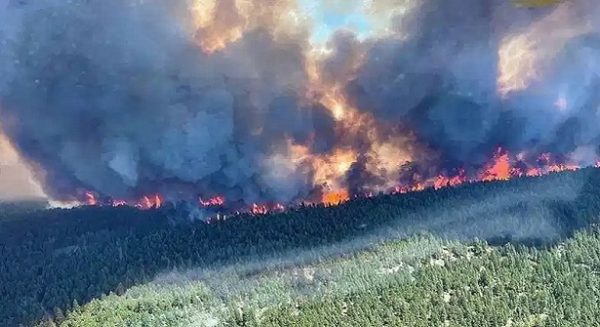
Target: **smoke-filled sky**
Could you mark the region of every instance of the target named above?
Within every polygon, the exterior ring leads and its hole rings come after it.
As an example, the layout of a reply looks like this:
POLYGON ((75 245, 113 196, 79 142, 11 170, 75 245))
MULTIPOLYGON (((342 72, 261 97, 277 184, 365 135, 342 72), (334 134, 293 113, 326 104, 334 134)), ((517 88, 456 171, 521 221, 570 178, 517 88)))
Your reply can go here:
POLYGON ((19 157, 15 150, 10 144, 7 138, 0 132, 0 200, 15 200, 29 198, 39 198, 43 197, 43 193, 39 185, 35 180, 27 166, 19 157))
MULTIPOLYGON (((237 203, 286 202, 321 198, 325 192, 340 191, 353 194, 388 190, 401 183, 423 183, 435 176, 455 174, 459 170, 475 176, 500 146, 529 164, 545 152, 577 165, 595 164, 600 133, 597 95, 600 45, 599 6, 593 0, 573 0, 541 9, 521 9, 504 0, 397 0, 393 1, 237 0, 55 0, 21 1, 3 0, 0 8, 0 125, 21 156, 33 168, 49 197, 62 200, 80 199, 87 191, 109 199, 135 199, 153 193, 169 199, 194 199, 219 195, 237 203)), ((10 187, 0 183, 4 195, 10 187)))

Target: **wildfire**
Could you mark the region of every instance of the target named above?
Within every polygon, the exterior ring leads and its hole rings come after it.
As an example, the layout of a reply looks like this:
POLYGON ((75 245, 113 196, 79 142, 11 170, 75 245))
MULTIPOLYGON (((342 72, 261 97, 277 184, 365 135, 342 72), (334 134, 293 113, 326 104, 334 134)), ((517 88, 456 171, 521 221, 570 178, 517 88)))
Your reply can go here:
POLYGON ((270 205, 266 204, 261 204, 253 203, 250 207, 248 211, 252 214, 255 215, 265 215, 269 213, 283 212, 286 209, 284 205, 278 203, 270 205))
POLYGON ((134 206, 141 209, 146 210, 156 208, 160 208, 162 205, 163 200, 162 202, 161 196, 157 194, 158 195, 149 196, 145 196, 134 206))
MULTIPOLYGON (((492 154, 489 161, 475 166, 439 167, 443 162, 431 154, 427 138, 420 139, 420 115, 380 115, 391 107, 399 112, 413 112, 417 104, 429 105, 430 94, 418 94, 432 87, 416 88, 415 103, 402 94, 402 90, 411 90, 411 80, 418 83, 420 75, 433 75, 434 90, 446 89, 447 77, 462 79, 462 64, 455 67, 451 59, 448 69, 437 69, 445 54, 446 45, 430 44, 419 33, 401 29, 412 26, 412 13, 431 17, 421 10, 418 1, 392 1, 403 5, 365 1, 364 7, 372 7, 373 12, 389 18, 394 24, 382 27, 392 37, 389 44, 384 39, 359 37, 361 33, 336 33, 326 44, 317 45, 308 37, 314 22, 304 22, 298 11, 298 0, 189 0, 191 8, 172 10, 182 24, 168 24, 168 30, 187 33, 181 42, 166 42, 165 46, 186 46, 164 54, 178 54, 172 65, 141 65, 139 72, 155 72, 157 81, 133 89, 136 98, 161 88, 163 77, 177 84, 173 90, 177 92, 176 96, 165 92, 167 101, 157 101, 175 109, 176 114, 164 118, 158 109, 156 121, 166 118, 165 126, 181 126, 186 120, 200 130, 206 127, 196 122, 221 122, 221 116, 212 114, 220 110, 219 106, 204 108, 204 104, 222 103, 212 101, 212 93, 233 104, 235 116, 227 112, 225 116, 234 118, 233 125, 242 125, 246 115, 237 115, 246 108, 242 103, 250 103, 256 114, 256 122, 247 127, 260 143, 258 156, 245 156, 252 160, 244 161, 243 174, 236 174, 236 165, 222 165, 231 171, 214 171, 214 175, 194 174, 195 164, 189 174, 137 174, 137 169, 154 169, 154 161, 161 161, 156 169, 172 168, 170 160, 152 160, 152 165, 145 164, 146 146, 136 147, 137 137, 131 139, 131 149, 120 142, 106 142, 115 153, 108 166, 123 175, 139 177, 140 185, 124 184, 125 187, 141 187, 156 184, 156 177, 177 175, 171 183, 182 183, 185 187, 197 182, 205 197, 196 197, 193 192, 192 202, 206 211, 237 210, 259 215, 286 210, 283 204, 268 201, 287 201, 284 205, 294 205, 306 199, 297 199, 309 193, 311 201, 328 206, 341 204, 357 196, 371 196, 378 192, 406 193, 434 189, 437 190, 476 181, 505 181, 515 177, 540 175, 577 169, 581 166, 549 154, 521 153, 516 156, 501 148, 492 154), (396 48, 406 52, 410 60, 413 41, 429 45, 433 56, 423 53, 423 62, 434 62, 431 72, 417 60, 414 70, 399 60, 398 65, 388 65, 388 57, 395 61, 396 48), (220 190, 222 186, 240 189, 236 197, 246 196, 255 192, 246 192, 250 188, 266 198, 265 203, 250 203, 256 199, 241 198, 240 202, 229 203, 234 196, 210 193, 216 189, 208 189, 223 173, 227 176, 244 176, 215 187, 220 190), (272 100, 282 98, 286 108, 306 109, 306 124, 303 115, 275 114, 277 120, 270 121, 271 108, 279 110, 272 100), (268 124, 277 124, 282 119, 278 117, 301 118, 296 128, 282 127, 276 134, 268 133, 268 124), (203 60, 179 67, 176 61, 198 57, 203 60), (290 175, 301 187, 286 182, 290 175), (142 179, 152 175, 154 179, 141 184, 142 179), (279 140, 288 137, 287 149, 279 140), (279 62, 284 55, 295 60, 279 62), (294 106, 288 106, 286 101, 293 98, 294 106), (206 78, 194 76, 199 73, 206 74, 206 78), (248 36, 261 37, 260 42, 248 36), (375 102, 369 98, 381 95, 375 102), (193 44, 186 44, 186 40, 193 39, 193 44), (403 169, 412 164, 419 167, 403 169), (407 18, 406 25, 399 20, 407 18), (207 93, 207 97, 195 95, 207 93), (201 120, 206 115, 210 120, 201 120)), ((563 91, 543 82, 547 77, 562 79, 561 70, 552 69, 553 59, 560 59, 561 50, 575 37, 598 29, 579 17, 582 11, 566 3, 557 5, 556 9, 526 24, 516 24, 505 31, 500 26, 496 33, 496 12, 490 6, 490 12, 495 14, 486 29, 495 30, 490 40, 472 40, 459 38, 455 41, 485 54, 491 48, 495 58, 492 66, 485 62, 481 71, 495 70, 496 92, 508 102, 511 94, 540 89, 542 98, 549 94, 554 96, 544 102, 555 112, 565 116, 577 108, 577 99, 569 87, 570 83, 559 83, 563 91)), ((97 193, 100 186, 86 192, 78 191, 73 196, 80 205, 132 206, 144 210, 162 208, 166 198, 162 194, 138 193, 129 199, 110 199, 108 194, 97 193)), ((163 140, 160 132, 155 142, 166 148, 173 143, 183 144, 181 149, 175 147, 174 152, 156 151, 159 154, 173 154, 183 171, 188 166, 182 163, 202 158, 176 156, 189 147, 201 144, 185 142, 189 137, 199 138, 213 133, 193 133, 186 129, 182 135, 169 131, 163 140)), ((246 128, 234 128, 231 139, 219 144, 239 145, 240 138, 245 137, 246 128)), ((228 164, 237 148, 205 153, 218 162, 222 153, 228 164)), ((428 117, 424 124, 441 122, 440 131, 446 130, 444 119, 428 117)), ((521 4, 558 2, 558 0, 513 0, 521 4)), ((171 34, 154 33, 162 31, 161 24, 148 31, 158 38, 171 34)), ((471 96, 463 93, 461 82, 451 91, 459 93, 461 97, 471 96)), ((44 82, 32 89, 26 82, 24 90, 44 90, 44 82)), ((97 65, 100 68, 112 68, 111 60, 107 66, 97 65)), ((466 74, 472 75, 473 70, 465 69, 466 74)), ((453 126, 464 119, 459 116, 453 126)), ((122 84, 128 90, 129 80, 122 84)), ((102 178, 94 178, 85 186, 102 178)), ((132 56, 138 53, 133 47, 132 56)), ((113 138, 114 135, 98 135, 113 138)))
POLYGON ((526 176, 531 177, 541 176, 542 174, 542 170, 539 168, 531 168, 527 170, 526 175, 526 176))
MULTIPOLYGON (((541 154, 535 162, 528 162, 524 154, 513 155, 499 147, 486 164, 475 167, 453 167, 448 171, 436 166, 404 171, 404 164, 423 163, 418 158, 430 159, 429 152, 410 132, 376 118, 369 108, 359 108, 356 100, 348 94, 348 83, 357 77, 369 58, 369 46, 348 46, 338 50, 334 41, 321 47, 306 44, 305 77, 309 80, 300 97, 309 105, 320 104, 335 123, 334 129, 335 137, 340 140, 335 147, 327 151, 314 153, 315 136, 310 137, 303 143, 289 136, 287 148, 271 155, 265 162, 268 180, 279 181, 299 171, 309 171, 311 185, 323 192, 318 203, 328 206, 341 204, 356 196, 372 196, 373 192, 409 193, 430 189, 437 190, 477 181, 503 181, 522 176, 539 176, 550 173, 579 169, 578 165, 554 159, 550 154, 541 154), (348 187, 348 176, 355 171, 377 182, 358 191, 348 187), (344 51, 344 62, 336 62, 335 70, 325 69, 338 51, 344 51)), ((240 0, 193 0, 191 28, 199 46, 206 56, 211 56, 243 38, 245 33, 259 27, 268 29, 275 39, 285 34, 281 40, 293 41, 296 33, 304 33, 294 0, 271 1, 268 6, 256 1, 240 0)), ((589 28, 580 24, 573 24, 573 28, 563 30, 561 22, 574 20, 576 13, 562 5, 526 29, 515 30, 503 35, 499 45, 496 77, 497 93, 505 98, 511 93, 526 90, 532 83, 543 78, 544 66, 569 39, 589 28)), ((210 198, 197 197, 197 205, 214 211, 228 208, 257 215, 286 210, 284 204, 254 203, 243 208, 231 208, 224 195, 217 195, 210 198)), ((146 195, 136 200, 112 200, 112 206, 132 206, 142 209, 160 208, 165 200, 160 194, 146 195)), ((568 94, 560 93, 553 106, 561 111, 569 109, 568 94)), ((90 205, 101 204, 96 193, 86 192, 81 202, 90 205)), ((344 42, 360 42, 350 37, 344 42)))
POLYGON ((330 155, 325 155, 312 158, 311 163, 315 172, 314 183, 317 185, 328 185, 330 188, 335 189, 341 188, 343 178, 346 172, 350 169, 352 165, 357 159, 357 155, 352 149, 338 149, 330 155))
MULTIPOLYGON (((398 194, 421 191, 430 188, 437 190, 448 187, 458 186, 465 183, 484 181, 502 181, 525 176, 541 176, 547 174, 580 169, 579 165, 568 162, 562 162, 549 153, 543 153, 536 158, 533 163, 528 164, 524 153, 513 156, 506 150, 498 148, 490 160, 480 171, 469 175, 474 177, 470 179, 466 169, 458 169, 455 174, 439 174, 433 178, 424 179, 416 174, 414 183, 395 186, 391 188, 391 193, 398 194)), ((374 193, 370 191, 363 194, 352 194, 344 187, 332 187, 326 186, 326 190, 318 203, 327 206, 335 206, 348 201, 354 196, 372 197, 374 193)), ((131 202, 123 200, 112 200, 111 205, 116 207, 121 206, 132 206, 144 210, 157 209, 162 207, 164 200, 160 194, 142 196, 140 200, 131 202)), ((270 213, 286 211, 286 207, 279 203, 252 203, 249 207, 238 209, 237 213, 245 212, 255 215, 265 215, 270 213)), ((221 208, 227 205, 225 196, 215 196, 207 199, 198 198, 199 206, 207 208, 221 208)), ((83 204, 94 206, 103 204, 94 192, 89 191, 84 193, 83 204)), ((600 167, 599 160, 594 167, 600 167)))
POLYGON ((127 206, 128 205, 127 201, 123 200, 113 200, 112 202, 112 206, 115 207, 127 206))
POLYGON ((282 212, 286 210, 286 207, 283 205, 278 203, 274 205, 273 211, 278 212, 282 212))
POLYGON ((228 45, 241 39, 247 31, 259 28, 268 28, 276 37, 280 34, 290 34, 303 29, 302 20, 295 1, 291 0, 274 0, 267 3, 260 1, 236 0, 194 0, 190 9, 193 23, 191 27, 196 33, 196 39, 205 53, 211 53, 225 49, 228 45))
POLYGON ((225 202, 225 198, 221 196, 217 196, 204 201, 200 196, 199 201, 200 205, 204 207, 209 207, 222 206, 225 202))
POLYGON ((96 196, 94 193, 87 191, 89 192, 85 192, 85 204, 91 206, 96 206, 98 203, 96 196))
POLYGON ((499 50, 498 78, 497 82, 498 88, 498 93, 503 97, 508 95, 509 93, 526 89, 531 82, 537 78, 537 69, 536 65, 538 61, 536 54, 533 50, 534 46, 534 41, 529 38, 528 35, 519 35, 514 37, 505 39, 502 44, 499 50))
MULTIPOLYGON (((572 163, 566 162, 558 162, 550 153, 544 153, 539 156, 534 164, 527 164, 524 158, 524 154, 520 154, 514 157, 508 152, 499 147, 492 158, 475 176, 475 178, 468 178, 465 169, 461 169, 454 175, 445 175, 441 174, 433 178, 418 181, 408 185, 396 185, 391 192, 401 194, 420 191, 428 188, 439 189, 447 187, 457 186, 465 183, 483 181, 503 181, 523 176, 532 177, 540 176, 552 173, 579 170, 582 166, 572 163)), ((600 161, 595 165, 600 168, 600 161)))
POLYGON ((480 178, 480 180, 485 181, 502 180, 506 180, 510 179, 512 167, 511 168, 510 158, 508 153, 499 148, 493 160, 489 165, 489 167, 485 169, 480 178))
POLYGON ((342 191, 331 192, 325 193, 322 198, 322 203, 326 205, 337 205, 344 202, 348 201, 350 198, 348 191, 344 190, 340 190, 342 191))
POLYGON ((464 169, 461 169, 459 173, 455 176, 449 177, 443 175, 439 175, 435 180, 433 184, 433 188, 437 190, 446 187, 452 186, 456 186, 466 182, 466 178, 464 169))
POLYGON ((195 26, 191 27, 196 31, 196 40, 205 53, 212 53, 223 49, 229 44, 238 40, 243 36, 244 28, 244 17, 240 16, 237 10, 231 10, 237 7, 236 1, 228 0, 197 0, 191 10, 194 20, 195 26))
POLYGON ((268 213, 269 211, 267 206, 265 205, 259 205, 255 203, 253 203, 250 209, 250 212, 255 215, 263 215, 268 213))

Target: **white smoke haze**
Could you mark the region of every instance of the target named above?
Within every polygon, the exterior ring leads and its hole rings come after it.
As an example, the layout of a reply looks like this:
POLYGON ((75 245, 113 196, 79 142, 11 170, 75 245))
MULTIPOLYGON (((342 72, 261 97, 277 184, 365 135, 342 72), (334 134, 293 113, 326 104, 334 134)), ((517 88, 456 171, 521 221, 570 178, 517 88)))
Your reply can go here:
POLYGON ((40 185, 36 181, 29 168, 19 157, 17 153, 0 129, 0 201, 10 201, 28 199, 40 199, 45 197, 40 185))
POLYGON ((598 107, 600 28, 596 19, 600 11, 593 0, 574 0, 546 8, 525 11, 501 0, 395 1, 368 1, 349 11, 341 1, 321 3, 325 11, 364 15, 374 31, 342 30, 333 33, 324 51, 314 51, 311 33, 317 25, 296 1, 45 0, 41 1, 4 1, 0 5, 0 124, 24 160, 37 167, 45 193, 57 200, 78 200, 87 190, 112 199, 134 199, 159 192, 167 199, 179 200, 220 195, 233 202, 293 202, 309 198, 322 187, 346 188, 353 192, 387 190, 402 178, 402 165, 410 163, 436 177, 440 170, 480 167, 499 145, 512 152, 553 153, 583 165, 595 164, 599 140, 598 107))

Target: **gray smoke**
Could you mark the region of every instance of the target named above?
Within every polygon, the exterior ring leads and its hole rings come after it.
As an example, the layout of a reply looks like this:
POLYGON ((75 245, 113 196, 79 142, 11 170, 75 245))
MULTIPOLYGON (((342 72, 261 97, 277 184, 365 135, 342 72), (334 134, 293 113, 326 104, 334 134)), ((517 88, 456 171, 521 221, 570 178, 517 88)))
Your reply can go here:
MULTIPOLYGON (((0 8, 0 111, 2 128, 25 158, 39 166, 47 192, 55 198, 69 198, 89 189, 111 198, 134 198, 152 191, 176 199, 224 195, 229 201, 249 203, 260 201, 286 202, 307 197, 314 189, 312 166, 290 159, 289 142, 309 146, 311 153, 329 153, 338 145, 356 148, 362 161, 370 148, 368 130, 347 138, 327 109, 307 95, 311 90, 307 66, 308 33, 289 33, 284 38, 263 22, 273 20, 272 3, 252 4, 261 17, 250 21, 238 12, 233 1, 218 2, 213 25, 191 33, 188 0, 65 0, 9 1, 0 8), (244 29, 242 36, 219 51, 209 54, 200 50, 200 44, 223 29, 244 29)), ((513 151, 553 152, 586 163, 594 162, 600 138, 598 115, 600 78, 600 27, 596 20, 600 11, 593 0, 574 0, 556 7, 532 10, 520 9, 503 0, 409 1, 412 9, 395 17, 389 34, 362 40, 349 31, 340 31, 328 42, 332 51, 318 65, 322 82, 340 87, 357 110, 373 114, 375 121, 387 127, 377 133, 415 133, 418 142, 436 151, 444 168, 481 165, 499 145, 513 151), (523 63, 527 66, 532 55, 531 69, 518 75, 528 80, 503 94, 499 90, 499 76, 523 63), (522 37, 528 54, 506 63, 507 57, 518 56, 523 47, 508 48, 506 44, 522 37)), ((348 187, 361 191, 381 182, 366 170, 366 162, 358 161, 348 173, 348 187)))
POLYGON ((301 167, 282 168, 269 166, 271 157, 284 151, 287 138, 301 141, 316 133, 322 147, 327 148, 327 128, 314 129, 316 124, 327 127, 330 118, 321 110, 300 104, 299 98, 308 82, 304 69, 303 40, 279 45, 267 30, 254 29, 222 52, 208 55, 201 52, 192 35, 185 33, 178 11, 185 1, 123 1, 49 0, 29 3, 13 2, 2 13, 3 25, 0 38, 2 43, 0 88, 1 110, 6 131, 28 159, 38 162, 44 167, 49 192, 58 198, 88 189, 115 197, 132 197, 148 189, 154 192, 163 189, 167 196, 193 196, 185 190, 227 195, 229 199, 289 201, 308 192, 307 172, 301 167))
MULTIPOLYGON (((480 0, 450 0, 446 1, 421 1, 411 14, 396 22, 394 35, 371 41, 365 60, 354 78, 346 84, 347 92, 356 106, 374 113, 380 119, 406 122, 415 130, 422 141, 441 151, 446 158, 468 164, 477 161, 482 155, 486 156, 499 145, 518 151, 525 149, 567 154, 583 146, 597 147, 600 134, 597 111, 600 99, 597 95, 600 51, 600 29, 596 19, 599 10, 596 2, 584 0, 565 1, 563 5, 531 10, 516 8, 510 1, 480 0), (501 97, 497 91, 497 77, 501 69, 499 53, 505 40, 525 34, 541 64, 536 71, 536 78, 525 88, 501 97), (556 103, 560 95, 569 103, 560 112, 556 103)), ((528 62, 524 56, 511 63, 512 66, 528 62)), ((517 48, 508 51, 507 56, 520 56, 517 48)))

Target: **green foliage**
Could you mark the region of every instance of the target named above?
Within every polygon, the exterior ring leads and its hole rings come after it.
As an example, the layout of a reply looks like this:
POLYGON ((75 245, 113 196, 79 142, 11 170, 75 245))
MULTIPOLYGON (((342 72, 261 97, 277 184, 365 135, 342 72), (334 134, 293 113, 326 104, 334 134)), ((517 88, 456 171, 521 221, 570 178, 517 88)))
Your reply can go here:
POLYGON ((363 326, 554 326, 593 325, 598 319, 600 239, 592 226, 600 215, 600 171, 594 168, 579 171, 496 183, 483 183, 398 196, 388 195, 356 200, 338 207, 304 206, 285 213, 255 217, 244 215, 209 224, 201 222, 173 222, 170 210, 141 212, 130 208, 85 208, 28 212, 1 211, 0 221, 0 326, 36 325, 41 326, 363 326), (579 229, 587 229, 563 243, 559 242, 579 229))

